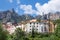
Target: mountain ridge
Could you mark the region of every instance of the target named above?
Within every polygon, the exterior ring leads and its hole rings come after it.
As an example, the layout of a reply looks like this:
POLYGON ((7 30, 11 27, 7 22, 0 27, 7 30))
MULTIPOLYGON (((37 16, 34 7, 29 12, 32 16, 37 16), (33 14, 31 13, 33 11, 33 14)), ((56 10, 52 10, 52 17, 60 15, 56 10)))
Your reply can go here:
MULTIPOLYGON (((42 20, 47 19, 45 20, 49 19, 46 17, 50 14, 41 15, 43 16, 39 15, 38 15, 34 17, 33 16, 29 14, 25 14, 21 15, 17 14, 14 9, 10 9, 12 10, 2 11, 0 11, 0 21, 2 21, 2 23, 11 22, 15 23, 13 22, 19 22, 27 20, 37 19, 41 20, 39 19, 44 19, 42 20)), ((54 13, 59 15, 60 13, 60 12, 58 12, 54 13)))

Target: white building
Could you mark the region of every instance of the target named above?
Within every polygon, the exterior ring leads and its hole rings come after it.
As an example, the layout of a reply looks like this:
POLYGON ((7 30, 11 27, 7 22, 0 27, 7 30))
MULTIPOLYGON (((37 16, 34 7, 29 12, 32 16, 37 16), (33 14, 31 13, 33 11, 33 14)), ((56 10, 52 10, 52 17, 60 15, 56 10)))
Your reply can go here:
POLYGON ((32 32, 33 28, 34 30, 35 31, 41 33, 49 32, 49 26, 47 24, 43 23, 35 22, 30 22, 32 23, 27 23, 25 29, 25 30, 27 33, 32 32))
POLYGON ((7 30, 9 33, 10 34, 14 33, 16 28, 15 28, 14 24, 13 26, 11 22, 9 22, 5 25, 7 26, 7 30))
POLYGON ((35 19, 28 21, 24 21, 21 25, 23 26, 21 26, 23 31, 28 32, 26 33, 32 32, 33 28, 34 30, 35 31, 39 33, 45 33, 50 32, 54 32, 54 25, 50 23, 50 27, 48 22, 50 21, 43 22, 45 21, 41 22, 39 22, 35 19))
MULTIPOLYGON (((54 32, 54 28, 55 28, 52 22, 50 22, 50 27, 49 25, 49 21, 43 20, 41 22, 36 20, 37 19, 33 19, 33 20, 24 21, 20 23, 19 22, 17 26, 12 25, 11 21, 10 23, 9 21, 5 26, 5 27, 10 34, 14 33, 16 29, 17 28, 21 28, 23 32, 24 31, 27 33, 31 33, 33 29, 35 33, 36 32, 41 33, 54 32)), ((4 26, 4 25, 3 24, 3 26, 4 26)))
POLYGON ((12 26, 12 22, 7 22, 5 25, 3 24, 4 29, 8 31, 10 35, 11 34, 14 33, 16 29, 17 28, 21 28, 21 25, 15 25, 17 26, 13 25, 12 26))

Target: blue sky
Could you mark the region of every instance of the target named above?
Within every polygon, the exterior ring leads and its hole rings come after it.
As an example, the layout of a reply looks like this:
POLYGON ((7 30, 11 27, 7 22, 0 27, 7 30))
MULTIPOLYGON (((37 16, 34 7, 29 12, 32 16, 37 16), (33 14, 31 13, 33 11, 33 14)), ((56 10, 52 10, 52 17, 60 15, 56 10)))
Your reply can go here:
MULTIPOLYGON (((13 0, 13 3, 11 3, 7 0, 0 0, 0 9, 4 10, 17 7, 16 4, 17 6, 16 1, 17 0, 13 0)), ((35 3, 38 2, 42 4, 47 3, 49 1, 47 0, 42 1, 44 0, 20 0, 21 4, 25 4, 27 5, 31 4, 34 8, 35 3)))
POLYGON ((33 6, 34 10, 35 9, 35 5, 38 1, 42 6, 45 2, 46 3, 50 0, 43 0, 45 1, 41 0, 21 0, 21 4, 24 4, 29 5, 29 4, 33 6))
POLYGON ((42 4, 40 5, 44 5, 44 4, 49 2, 51 0, 19 0, 20 3, 18 5, 17 0, 12 0, 12 2, 9 1, 11 0, 0 0, 0 11, 3 10, 8 10, 14 8, 15 10, 18 9, 18 14, 24 14, 24 10, 23 10, 19 8, 16 7, 19 7, 21 5, 31 5, 33 10, 36 10, 35 4, 38 3, 42 4))

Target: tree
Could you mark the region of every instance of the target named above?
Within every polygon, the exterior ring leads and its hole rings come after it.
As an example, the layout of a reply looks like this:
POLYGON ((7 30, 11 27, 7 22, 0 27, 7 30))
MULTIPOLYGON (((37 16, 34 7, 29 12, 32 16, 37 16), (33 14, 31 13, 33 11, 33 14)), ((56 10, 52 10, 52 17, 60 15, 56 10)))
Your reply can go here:
POLYGON ((55 35, 60 38, 60 24, 58 24, 56 30, 55 31, 55 35))
POLYGON ((8 37, 7 33, 9 33, 3 29, 2 24, 0 24, 0 40, 7 40, 8 37))
POLYGON ((54 20, 53 23, 55 24, 59 24, 60 23, 60 19, 56 19, 58 20, 54 20))
POLYGON ((58 25, 57 26, 55 29, 55 35, 60 37, 59 34, 60 36, 60 19, 56 19, 58 20, 54 20, 53 23, 58 25))
POLYGON ((24 40, 25 36, 25 32, 23 31, 19 28, 18 27, 13 35, 12 40, 24 40))

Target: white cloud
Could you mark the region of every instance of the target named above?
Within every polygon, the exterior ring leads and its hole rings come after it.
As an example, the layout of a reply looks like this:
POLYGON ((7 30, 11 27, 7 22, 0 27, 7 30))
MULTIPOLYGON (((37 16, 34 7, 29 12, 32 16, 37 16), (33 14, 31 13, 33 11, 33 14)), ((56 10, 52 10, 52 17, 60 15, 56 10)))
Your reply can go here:
POLYGON ((17 4, 20 4, 20 0, 17 0, 17 4))
MULTIPOLYGON (((60 0, 50 0, 49 2, 42 5, 40 3, 36 3, 35 6, 37 10, 34 10, 32 7, 32 5, 20 5, 20 9, 22 9, 23 10, 25 14, 33 14, 42 15, 43 11, 46 15, 47 14, 50 12, 55 12, 59 11, 60 13, 60 0)), ((20 2, 20 0, 17 0, 18 5, 20 2)), ((18 12, 18 9, 17 10, 18 12)))
MULTIPOLYGON (((20 0, 16 0, 16 3, 19 4, 20 4, 20 0)), ((13 3, 14 0, 7 0, 11 3, 13 3)))
POLYGON ((44 4, 45 5, 40 5, 40 3, 36 3, 35 8, 36 6, 37 12, 39 12, 41 14, 44 12, 46 14, 50 12, 53 12, 60 11, 60 0, 50 0, 49 2, 44 4))
POLYGON ((50 12, 55 12, 59 11, 60 13, 60 0, 50 0, 49 2, 42 5, 40 3, 36 3, 35 6, 37 10, 32 9, 32 6, 30 5, 20 5, 20 9, 24 10, 24 13, 33 14, 34 13, 40 15, 42 15, 43 11, 46 15, 47 14, 50 12))
POLYGON ((11 3, 14 1, 12 0, 7 0, 11 3))
POLYGON ((18 11, 18 6, 15 10, 17 14, 19 10, 18 11))
POLYGON ((24 10, 24 13, 27 14, 33 14, 37 11, 31 8, 33 7, 30 5, 20 5, 20 9, 24 10))

